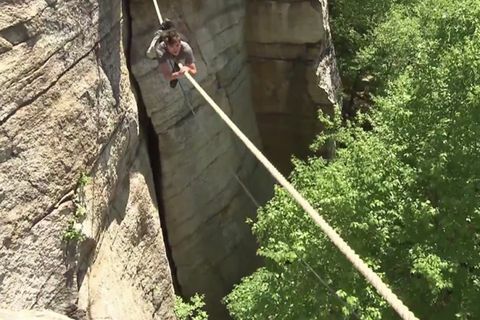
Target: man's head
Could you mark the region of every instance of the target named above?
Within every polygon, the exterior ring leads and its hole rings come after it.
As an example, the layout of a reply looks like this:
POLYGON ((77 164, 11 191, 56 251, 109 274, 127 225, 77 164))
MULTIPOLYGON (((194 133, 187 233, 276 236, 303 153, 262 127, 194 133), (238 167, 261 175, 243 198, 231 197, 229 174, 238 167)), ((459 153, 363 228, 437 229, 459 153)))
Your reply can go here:
POLYGON ((168 52, 173 55, 176 56, 180 53, 181 45, 181 39, 179 34, 175 30, 171 30, 169 31, 168 31, 164 39, 165 43, 166 43, 168 52))

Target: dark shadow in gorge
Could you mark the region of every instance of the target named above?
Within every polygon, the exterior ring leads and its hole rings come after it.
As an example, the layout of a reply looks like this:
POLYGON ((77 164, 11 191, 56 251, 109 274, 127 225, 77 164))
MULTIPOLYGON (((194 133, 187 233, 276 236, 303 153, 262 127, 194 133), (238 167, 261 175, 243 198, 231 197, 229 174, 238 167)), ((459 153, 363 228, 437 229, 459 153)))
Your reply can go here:
POLYGON ((135 78, 134 74, 131 70, 132 36, 132 26, 130 1, 125 0, 125 10, 127 19, 126 24, 128 26, 127 35, 128 33, 125 49, 127 67, 129 68, 130 78, 136 97, 138 110, 140 133, 140 137, 145 139, 147 146, 154 186, 153 191, 149 185, 149 190, 151 194, 151 198, 156 200, 155 204, 158 210, 165 248, 166 253, 172 275, 173 285, 176 293, 180 295, 182 291, 178 281, 176 267, 173 259, 171 247, 169 244, 168 232, 166 224, 165 209, 163 205, 162 182, 162 178, 161 174, 162 170, 159 141, 152 122, 151 118, 148 116, 138 81, 135 78))

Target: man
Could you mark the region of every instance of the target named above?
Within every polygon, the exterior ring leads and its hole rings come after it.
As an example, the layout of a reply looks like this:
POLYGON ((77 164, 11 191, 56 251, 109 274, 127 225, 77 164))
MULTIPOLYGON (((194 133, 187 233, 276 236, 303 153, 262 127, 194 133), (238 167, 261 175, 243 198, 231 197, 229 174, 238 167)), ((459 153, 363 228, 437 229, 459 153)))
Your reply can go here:
POLYGON ((181 40, 180 34, 173 28, 173 24, 168 20, 162 24, 161 31, 156 33, 150 46, 147 51, 147 56, 150 58, 157 58, 162 73, 165 79, 170 81, 170 87, 175 88, 178 82, 178 78, 181 78, 186 71, 193 75, 197 72, 192 49, 187 42, 181 40), (180 62, 184 62, 181 69, 178 64, 180 62), (170 66, 173 62, 173 68, 170 66))

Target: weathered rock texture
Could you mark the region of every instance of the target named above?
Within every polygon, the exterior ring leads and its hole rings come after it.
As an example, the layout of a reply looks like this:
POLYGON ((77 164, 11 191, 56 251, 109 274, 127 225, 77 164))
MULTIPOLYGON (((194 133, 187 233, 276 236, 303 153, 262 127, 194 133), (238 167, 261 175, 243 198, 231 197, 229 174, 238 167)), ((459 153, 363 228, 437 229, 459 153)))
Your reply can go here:
MULTIPOLYGON (((132 56, 133 71, 141 89, 142 95, 158 136, 161 161, 162 190, 169 240, 181 292, 188 296, 196 292, 205 293, 211 319, 225 318, 225 312, 219 301, 242 276, 251 272, 258 263, 255 253, 255 242, 245 221, 247 217, 255 215, 256 208, 236 180, 235 173, 260 203, 271 193, 271 180, 252 156, 236 139, 227 127, 185 79, 181 84, 185 91, 185 98, 180 87, 172 90, 161 76, 157 62, 145 60, 145 52, 154 31, 159 25, 152 2, 147 0, 131 0, 134 38, 132 56), (188 104, 195 110, 196 116, 192 115, 188 104)), ((196 79, 224 110, 254 142, 260 145, 256 121, 252 106, 249 72, 247 68, 244 38, 245 0, 229 0, 189 1, 160 1, 163 16, 174 20, 179 30, 189 39, 194 50, 199 71, 196 79)))
POLYGON ((38 310, 32 311, 28 310, 24 311, 13 311, 0 309, 0 320, 71 320, 71 318, 46 310, 38 310))
POLYGON ((131 87, 124 51, 127 34, 121 1, 6 0, 0 4, 0 307, 14 310, 44 308, 80 318, 145 319, 172 319, 173 289, 159 222, 151 171, 144 141, 140 135, 137 105, 131 87), (86 208, 86 215, 81 225, 84 241, 61 241, 78 205, 72 200, 79 195, 77 182, 81 172, 86 172, 93 178, 87 183, 81 202, 86 208))
POLYGON ((292 154, 303 159, 309 152, 308 147, 321 128, 317 119, 319 108, 331 113, 332 106, 336 101, 336 93, 340 84, 328 22, 327 0, 285 0, 281 1, 255 0, 247 0, 247 44, 249 60, 251 68, 253 102, 263 145, 266 153, 285 174, 291 170, 290 158, 292 154))

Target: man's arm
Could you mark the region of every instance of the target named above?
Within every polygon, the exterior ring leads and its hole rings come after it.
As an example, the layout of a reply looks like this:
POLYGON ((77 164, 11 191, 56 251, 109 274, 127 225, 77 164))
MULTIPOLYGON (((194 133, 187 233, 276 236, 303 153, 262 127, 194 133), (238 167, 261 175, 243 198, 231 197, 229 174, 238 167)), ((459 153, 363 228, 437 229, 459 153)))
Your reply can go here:
POLYGON ((188 71, 191 75, 195 75, 197 73, 197 69, 195 63, 192 63, 188 65, 183 66, 189 69, 187 70, 185 71, 188 71))
POLYGON ((197 73, 196 72, 196 68, 194 64, 193 63, 193 67, 189 66, 182 66, 179 71, 175 72, 173 72, 167 62, 164 62, 160 63, 160 68, 161 72, 166 80, 169 81, 180 78, 184 75, 184 73, 188 71, 189 72, 193 74, 197 73), (194 71, 192 73, 191 69, 192 70, 194 71))
POLYGON ((171 69, 167 62, 166 61, 161 63, 160 64, 160 68, 161 72, 166 80, 168 81, 176 79, 175 74, 177 73, 172 73, 171 69))
POLYGON ((188 65, 183 65, 178 72, 172 73, 175 75, 177 75, 177 78, 184 74, 185 72, 189 72, 191 75, 195 75, 197 72, 196 64, 192 63, 188 65))

